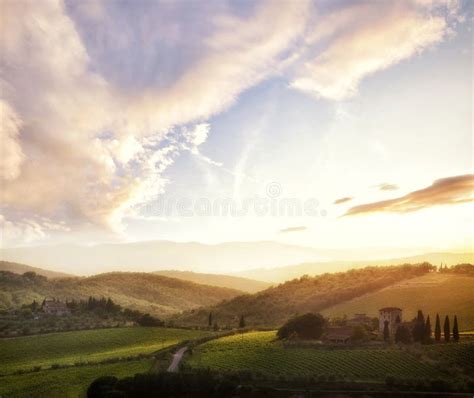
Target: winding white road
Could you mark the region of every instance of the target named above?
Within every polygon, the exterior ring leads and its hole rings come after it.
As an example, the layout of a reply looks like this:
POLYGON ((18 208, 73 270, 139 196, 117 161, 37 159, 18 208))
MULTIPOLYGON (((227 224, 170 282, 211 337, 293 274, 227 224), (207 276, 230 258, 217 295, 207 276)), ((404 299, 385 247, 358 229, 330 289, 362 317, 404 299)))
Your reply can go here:
POLYGON ((179 364, 182 358, 183 354, 187 351, 188 347, 182 347, 182 348, 178 350, 174 355, 173 353, 173 358, 172 362, 167 370, 169 372, 178 372, 179 368, 179 364))

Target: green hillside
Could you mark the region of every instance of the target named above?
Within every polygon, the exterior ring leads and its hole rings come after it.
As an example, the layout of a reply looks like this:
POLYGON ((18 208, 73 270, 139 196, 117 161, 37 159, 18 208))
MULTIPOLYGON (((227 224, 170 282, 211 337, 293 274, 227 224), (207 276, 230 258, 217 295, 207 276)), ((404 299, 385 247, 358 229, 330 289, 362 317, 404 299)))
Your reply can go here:
POLYGON ((405 320, 410 320, 415 316, 418 309, 422 309, 425 315, 429 314, 432 320, 438 312, 443 319, 446 314, 451 315, 457 314, 460 330, 474 330, 474 277, 452 274, 430 273, 429 274, 416 278, 400 282, 379 291, 373 292, 330 307, 323 310, 323 314, 330 317, 347 315, 349 317, 356 313, 365 313, 371 316, 377 316, 379 307, 388 306, 396 306, 403 309, 403 316, 405 320))
POLYGON ((446 377, 446 369, 454 366, 468 374, 472 374, 474 369, 472 361, 474 350, 473 342, 422 347, 410 350, 402 350, 397 347, 388 347, 384 346, 347 348, 345 347, 330 349, 322 347, 287 347, 280 341, 276 340, 276 332, 256 332, 220 338, 203 344, 195 348, 186 363, 190 367, 195 369, 204 368, 226 372, 247 371, 262 374, 275 379, 282 378, 286 379, 306 377, 322 378, 326 380, 331 377, 362 381, 373 381, 384 382, 387 375, 400 379, 417 379, 446 377))
POLYGON ((206 336, 210 332, 190 330, 153 327, 131 327, 129 328, 122 328, 76 331, 4 339, 0 339, 0 351, 2 355, 2 360, 0 364, 0 375, 9 374, 19 370, 28 370, 40 365, 44 370, 54 364, 67 365, 72 365, 77 362, 96 362, 116 358, 121 358, 143 354, 148 354, 178 343, 184 340, 188 340, 206 336))
POLYGON ((370 267, 331 274, 326 274, 314 277, 305 276, 276 286, 252 295, 243 295, 214 306, 187 312, 177 317, 176 321, 183 324, 190 324, 203 325, 207 324, 208 314, 212 311, 214 321, 223 326, 237 326, 240 315, 244 315, 247 325, 279 326, 295 314, 309 312, 319 312, 338 303, 342 303, 365 294, 379 290, 399 282, 404 281, 427 274, 434 268, 429 264, 425 263, 418 265, 405 265, 385 267, 370 267))
POLYGON ((62 300, 69 299, 85 299, 90 296, 99 297, 109 297, 115 302, 125 307, 151 313, 157 316, 166 316, 180 311, 187 310, 202 306, 213 305, 240 295, 242 292, 231 289, 198 284, 186 281, 145 273, 108 273, 85 278, 48 279, 44 277, 29 274, 21 275, 0 271, 0 308, 7 308, 16 307, 34 300, 41 301, 46 297, 54 297, 62 300))
POLYGON ((148 359, 107 364, 59 369, 53 370, 45 370, 26 374, 5 376, 0 379, 0 396, 11 398, 81 398, 86 396, 87 389, 91 382, 97 378, 103 376, 110 376, 123 377, 132 376, 137 373, 143 373, 148 371, 153 363, 153 359, 148 359))

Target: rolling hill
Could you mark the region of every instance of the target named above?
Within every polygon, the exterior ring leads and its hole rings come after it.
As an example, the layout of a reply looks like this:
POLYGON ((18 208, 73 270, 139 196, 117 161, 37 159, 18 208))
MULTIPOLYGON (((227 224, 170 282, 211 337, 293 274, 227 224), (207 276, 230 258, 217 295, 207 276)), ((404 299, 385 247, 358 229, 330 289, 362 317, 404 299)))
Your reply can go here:
POLYGON ((440 314, 442 320, 446 314, 452 316, 456 314, 458 318, 460 330, 474 330, 474 277, 461 275, 434 273, 430 273, 419 277, 399 282, 378 291, 369 293, 345 302, 327 308, 322 311, 323 315, 333 317, 346 315, 350 317, 357 313, 365 313, 370 316, 378 316, 378 309, 388 304, 399 307, 403 309, 403 319, 408 320, 414 318, 418 309, 422 309, 425 315, 429 314, 432 320, 436 318, 436 313, 440 314))
POLYGON ((189 271, 176 271, 172 270, 164 271, 157 271, 153 274, 161 275, 178 279, 190 281, 196 283, 205 284, 214 286, 223 287, 240 290, 240 291, 248 293, 255 293, 266 289, 272 285, 266 282, 253 280, 246 278, 220 274, 215 274, 197 273, 189 271))
MULTIPOLYGON (((289 318, 299 313, 318 312, 330 307, 405 281, 433 272, 433 266, 427 263, 416 265, 406 265, 382 267, 368 267, 361 269, 355 269, 345 272, 321 275, 314 277, 307 276, 292 280, 252 295, 243 295, 217 305, 192 311, 185 312, 176 318, 177 323, 203 325, 207 322, 208 313, 212 311, 214 320, 220 325, 227 326, 236 326, 240 316, 244 315, 248 326, 279 326, 289 318)), ((391 305, 394 303, 388 302, 384 305, 391 305)))
POLYGON ((22 274, 26 272, 35 272, 36 274, 44 276, 50 279, 58 278, 73 277, 73 275, 65 273, 48 270, 45 269, 17 263, 4 261, 0 261, 0 271, 7 271, 19 274, 22 274))
POLYGON ((42 276, 20 275, 4 271, 0 271, 0 308, 16 307, 34 300, 40 301, 47 297, 54 297, 62 300, 69 299, 85 299, 90 296, 99 297, 110 297, 117 303, 125 307, 151 313, 161 318, 183 310, 190 310, 197 307, 217 304, 223 300, 228 300, 242 294, 241 291, 231 289, 199 284, 187 281, 146 273, 107 273, 85 278, 48 279, 42 276))
POLYGON ((347 270, 354 268, 360 268, 368 266, 384 266, 396 264, 415 264, 424 262, 428 262, 435 265, 446 264, 450 266, 462 263, 474 263, 474 253, 470 252, 460 253, 441 252, 437 253, 428 253, 421 255, 407 257, 377 260, 363 261, 338 261, 316 262, 305 263, 275 268, 261 268, 239 272, 234 275, 272 283, 279 283, 306 275, 315 276, 327 272, 337 272, 347 270))

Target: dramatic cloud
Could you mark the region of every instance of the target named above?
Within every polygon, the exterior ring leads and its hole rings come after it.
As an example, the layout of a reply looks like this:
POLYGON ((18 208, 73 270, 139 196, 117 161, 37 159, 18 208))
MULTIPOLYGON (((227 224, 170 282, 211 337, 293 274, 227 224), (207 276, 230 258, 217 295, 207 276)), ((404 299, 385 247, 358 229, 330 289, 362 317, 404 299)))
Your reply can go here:
POLYGON ((352 200, 354 198, 352 197, 344 197, 339 199, 338 199, 333 202, 335 204, 340 204, 345 203, 352 200))
POLYGON ((474 201, 474 175, 465 175, 445 178, 436 180, 432 185, 426 188, 412 192, 406 195, 393 199, 360 205, 350 208, 345 215, 346 216, 379 212, 392 212, 403 213, 415 211, 434 206, 443 205, 452 205, 470 202, 474 201))
MULTIPOLYGON (((308 61, 299 70, 299 74, 292 83, 292 87, 319 97, 323 97, 335 100, 342 100, 355 94, 360 81, 366 76, 387 68, 422 51, 439 42, 450 32, 446 18, 438 13, 440 8, 445 8, 454 2, 421 2, 405 1, 389 2, 381 1, 379 2, 349 2, 344 9, 336 9, 328 15, 323 15, 318 21, 317 27, 307 40, 311 44, 325 42, 325 48, 313 59, 308 61)), ((449 12, 455 12, 450 7, 449 12)))
POLYGON ((285 233, 300 232, 308 229, 304 226, 298 226, 296 227, 290 227, 283 229, 279 230, 279 233, 285 233))
MULTIPOLYGON (((309 2, 305 1, 280 5, 263 1, 249 16, 240 17, 217 13, 194 45, 202 50, 189 65, 180 65, 182 72, 161 87, 144 87, 138 92, 100 75, 101 65, 95 65, 68 11, 60 1, 39 2, 3 2, 1 6, 2 17, 1 36, 1 86, 2 90, 1 117, 2 160, 0 170, 2 180, 2 205, 6 214, 14 211, 17 222, 39 214, 76 225, 83 223, 120 229, 122 218, 134 213, 134 207, 154 198, 162 192, 167 182, 162 173, 175 161, 181 150, 189 150, 206 162, 219 165, 196 150, 207 138, 210 125, 203 123, 192 124, 230 106, 242 91, 275 72, 280 61, 279 56, 304 29, 309 2)), ((123 59, 128 59, 137 42, 116 27, 102 34, 103 41, 126 49, 123 59)), ((103 3, 95 7, 80 7, 83 17, 99 25, 107 18, 103 3)), ((146 48, 154 48, 147 39, 137 43, 146 48)), ((162 39, 151 31, 146 37, 162 39)), ((160 59, 161 54, 153 54, 149 55, 160 59)))
POLYGON ((1 2, 0 47, 0 117, 1 159, 0 164, 2 223, 15 232, 21 227, 40 237, 66 223, 72 229, 88 226, 121 231, 127 218, 139 215, 141 206, 163 193, 168 182, 164 174, 184 150, 208 164, 219 167, 223 165, 203 155, 199 148, 206 140, 210 131, 209 118, 229 108, 244 91, 273 76, 280 76, 293 81, 293 87, 332 99, 341 99, 355 91, 359 81, 367 75, 388 67, 440 41, 448 30, 448 14, 439 12, 442 3, 385 2, 381 3, 341 4, 321 13, 321 5, 307 0, 278 2, 265 0, 243 6, 219 1, 198 7, 198 17, 188 9, 188 2, 82 2, 47 0, 43 1, 1 2))

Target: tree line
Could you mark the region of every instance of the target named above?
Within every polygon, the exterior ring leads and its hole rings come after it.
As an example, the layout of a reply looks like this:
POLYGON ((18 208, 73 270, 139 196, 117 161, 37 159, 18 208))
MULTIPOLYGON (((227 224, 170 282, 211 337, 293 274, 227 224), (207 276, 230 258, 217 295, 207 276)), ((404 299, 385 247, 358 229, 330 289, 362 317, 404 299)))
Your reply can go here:
MULTIPOLYGON (((79 315, 90 313, 92 313, 102 317, 111 316, 121 316, 127 320, 135 322, 141 326, 163 326, 166 324, 162 320, 147 313, 122 307, 122 306, 114 302, 110 297, 106 298, 105 297, 97 298, 89 295, 88 299, 73 300, 66 300, 65 304, 72 314, 79 315)), ((22 306, 25 308, 29 308, 32 312, 36 312, 40 311, 45 301, 40 305, 35 299, 31 304, 22 306)), ((56 302, 56 297, 52 299, 56 302)))
MULTIPOLYGON (((431 321, 429 315, 425 318, 422 311, 418 310, 417 316, 413 321, 413 326, 411 331, 406 325, 402 324, 397 327, 395 335, 395 341, 407 344, 412 342, 424 344, 429 344, 433 342, 431 321)), ((436 316, 434 335, 434 340, 439 343, 443 338, 446 343, 452 340, 455 342, 459 342, 459 329, 457 316, 454 317, 452 330, 450 324, 450 319, 448 315, 445 316, 443 327, 443 334, 441 327, 441 321, 438 313, 436 316)), ((384 326, 383 336, 385 341, 389 341, 390 334, 387 322, 384 326)))
MULTIPOLYGON (((215 319, 214 315, 212 311, 210 311, 208 316, 208 320, 207 323, 209 328, 214 328, 212 329, 217 330, 220 328, 219 327, 215 319)), ((239 329, 243 329, 246 327, 246 323, 244 315, 240 315, 239 319, 238 326, 239 329)))

